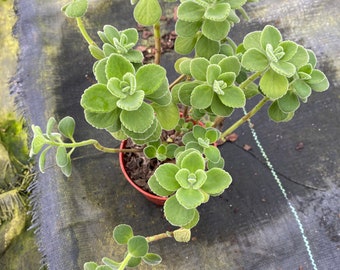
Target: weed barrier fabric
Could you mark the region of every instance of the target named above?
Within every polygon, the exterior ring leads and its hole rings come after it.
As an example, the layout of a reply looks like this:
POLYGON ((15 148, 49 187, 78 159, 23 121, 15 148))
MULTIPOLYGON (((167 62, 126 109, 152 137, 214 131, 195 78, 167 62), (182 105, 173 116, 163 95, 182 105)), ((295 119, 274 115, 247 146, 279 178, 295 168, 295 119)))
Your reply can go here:
MULTIPOLYGON (((323 93, 314 93, 307 104, 302 104, 292 122, 279 124, 269 121, 265 109, 252 119, 258 138, 278 176, 287 195, 287 200, 272 173, 268 168, 248 126, 244 125, 237 131, 238 141, 221 146, 227 169, 234 178, 232 186, 221 196, 200 207, 201 219, 197 227, 192 230, 193 240, 187 244, 176 243, 171 238, 151 244, 151 252, 162 254, 163 263, 153 269, 248 269, 255 270, 278 269, 337 269, 340 264, 339 180, 340 176, 340 141, 339 137, 340 127, 339 112, 340 54, 339 50, 340 8, 330 0, 267 0, 247 5, 252 21, 239 23, 232 31, 232 36, 238 43, 249 30, 261 30, 266 23, 273 24, 281 30, 285 39, 290 39, 314 50, 319 60, 318 67, 326 73, 331 83, 330 89, 323 93), (242 148, 247 144, 253 149, 246 151, 242 148), (296 220, 292 210, 296 211, 300 224, 296 220)), ((118 156, 99 153, 90 147, 75 151, 72 176, 68 179, 63 177, 52 158, 48 159, 46 173, 38 174, 35 184, 31 187, 34 225, 39 248, 49 269, 81 269, 85 261, 99 261, 105 256, 119 259, 124 252, 120 246, 115 245, 111 237, 114 226, 123 223, 131 224, 136 234, 151 235, 173 229, 164 219, 160 208, 147 201, 128 185, 119 169, 118 156)), ((100 141, 109 146, 118 146, 119 142, 113 140, 104 132, 92 129, 85 121, 79 102, 83 90, 91 84, 91 67, 93 60, 87 51, 87 46, 77 31, 75 21, 65 18, 59 9, 66 1, 44 0, 17 0, 16 6, 19 18, 16 28, 16 34, 20 43, 20 61, 13 91, 18 94, 18 101, 29 123, 45 127, 48 117, 55 116, 59 119, 67 115, 74 117, 77 123, 76 134, 77 140, 98 136, 100 141)), ((89 13, 85 21, 92 36, 105 24, 115 24, 119 29, 136 26, 131 16, 132 8, 128 1, 90 1, 89 13)), ((239 109, 227 123, 244 113, 239 109)), ((174 60, 173 54, 169 53, 163 59, 174 60)))

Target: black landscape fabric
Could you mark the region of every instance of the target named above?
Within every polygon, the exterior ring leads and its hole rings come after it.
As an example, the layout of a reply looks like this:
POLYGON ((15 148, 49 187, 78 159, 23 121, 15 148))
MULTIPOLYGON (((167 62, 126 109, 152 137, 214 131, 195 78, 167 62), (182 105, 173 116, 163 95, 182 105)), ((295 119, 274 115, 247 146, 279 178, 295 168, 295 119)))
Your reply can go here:
MULTIPOLYGON (((172 238, 151 244, 151 252, 162 254, 163 262, 154 269, 230 269, 261 270, 280 269, 285 270, 312 269, 327 270, 340 269, 340 196, 339 191, 340 165, 340 91, 339 87, 340 79, 340 7, 330 0, 265 0, 247 6, 251 20, 236 25, 231 35, 238 43, 249 30, 261 30, 265 24, 273 24, 281 30, 285 39, 290 39, 314 50, 319 60, 318 67, 325 72, 331 83, 330 89, 323 93, 314 93, 307 104, 303 104, 291 122, 277 124, 268 120, 266 109, 252 119, 257 136, 282 185, 281 189, 267 165, 247 124, 237 130, 238 140, 221 146, 227 169, 234 178, 232 186, 220 197, 212 198, 210 203, 200 207, 201 220, 192 232, 193 240, 187 244, 176 243, 172 238), (294 209, 301 223, 294 217, 294 209), (252 150, 244 149, 244 145, 250 146, 252 150)), ((124 251, 114 243, 111 237, 113 227, 121 223, 131 224, 137 234, 150 235, 173 229, 166 221, 160 208, 147 201, 126 183, 120 170, 117 155, 101 154, 90 148, 76 150, 72 176, 68 179, 62 175, 52 159, 47 160, 48 168, 44 174, 39 174, 32 190, 34 223, 38 244, 49 269, 81 270, 85 261, 100 261, 103 256, 118 258, 124 251)), ((69 115, 77 119, 76 137, 80 140, 96 136, 108 146, 119 146, 119 141, 113 141, 107 133, 90 128, 85 121, 79 102, 83 90, 91 84, 93 60, 87 50, 87 45, 77 31, 74 20, 67 19, 59 10, 66 1, 46 0, 17 0, 16 5, 18 16, 16 34, 20 42, 20 58, 14 91, 19 95, 18 101, 29 123, 45 127, 48 118, 55 115, 59 118, 69 115)), ((91 1, 91 11, 85 19, 92 37, 105 24, 114 24, 120 29, 134 26, 130 1, 117 0, 113 1, 91 1)), ((163 61, 174 62, 174 56, 171 52, 164 55, 163 61)), ((174 72, 169 63, 170 77, 175 78, 174 72)), ((233 117, 240 116, 244 113, 240 110, 233 117)))

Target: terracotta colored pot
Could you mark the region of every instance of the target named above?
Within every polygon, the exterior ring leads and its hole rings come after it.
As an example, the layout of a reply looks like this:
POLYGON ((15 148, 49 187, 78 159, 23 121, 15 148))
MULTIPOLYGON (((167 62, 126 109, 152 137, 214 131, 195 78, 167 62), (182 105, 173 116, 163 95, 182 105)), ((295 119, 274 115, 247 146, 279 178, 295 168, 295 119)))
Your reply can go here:
MULTIPOLYGON (((160 206, 164 205, 164 204, 167 199, 167 197, 163 197, 156 195, 150 193, 144 190, 135 183, 129 176, 126 171, 123 157, 124 155, 124 153, 123 152, 119 152, 119 161, 121 169, 127 181, 138 191, 147 199, 157 205, 161 205, 160 206)), ((121 142, 120 149, 122 149, 124 148, 126 144, 126 140, 125 140, 121 142)))

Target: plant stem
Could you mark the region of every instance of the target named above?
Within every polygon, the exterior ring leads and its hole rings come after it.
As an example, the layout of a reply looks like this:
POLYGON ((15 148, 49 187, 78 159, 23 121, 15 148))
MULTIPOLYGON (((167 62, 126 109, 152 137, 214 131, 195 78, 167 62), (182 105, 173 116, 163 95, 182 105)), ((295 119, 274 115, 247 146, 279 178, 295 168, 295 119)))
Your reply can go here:
POLYGON ((160 24, 159 22, 153 25, 154 34, 155 46, 155 56, 154 63, 156 64, 160 64, 161 52, 161 46, 160 29, 160 24))
POLYGON ((127 266, 129 261, 132 257, 130 253, 127 253, 126 257, 124 259, 121 263, 118 269, 119 270, 124 270, 126 266, 127 266))
POLYGON ((269 99, 268 97, 264 97, 255 107, 244 116, 237 121, 235 123, 222 133, 220 137, 223 142, 227 141, 225 137, 229 135, 236 129, 248 120, 258 112, 264 105, 269 99))
POLYGON ((82 20, 80 17, 78 17, 76 18, 78 27, 82 35, 89 45, 92 45, 98 47, 98 46, 91 38, 87 32, 87 30, 86 30, 82 20))
POLYGON ((89 139, 81 142, 74 142, 70 143, 58 142, 50 141, 49 144, 55 146, 62 146, 68 148, 73 148, 85 146, 89 145, 93 145, 96 149, 102 152, 109 153, 129 152, 136 152, 143 151, 140 149, 129 149, 111 148, 105 147, 101 145, 98 141, 93 139, 89 139))
POLYGON ((249 77, 243 82, 238 86, 243 90, 252 82, 259 77, 262 73, 263 72, 257 72, 253 74, 249 77))
POLYGON ((167 238, 172 238, 173 236, 173 232, 166 231, 165 233, 162 233, 155 235, 147 237, 146 238, 147 242, 151 242, 156 241, 167 238))
POLYGON ((181 75, 177 78, 174 80, 176 81, 173 81, 169 86, 170 91, 174 86, 183 80, 186 76, 187 75, 183 74, 181 75))

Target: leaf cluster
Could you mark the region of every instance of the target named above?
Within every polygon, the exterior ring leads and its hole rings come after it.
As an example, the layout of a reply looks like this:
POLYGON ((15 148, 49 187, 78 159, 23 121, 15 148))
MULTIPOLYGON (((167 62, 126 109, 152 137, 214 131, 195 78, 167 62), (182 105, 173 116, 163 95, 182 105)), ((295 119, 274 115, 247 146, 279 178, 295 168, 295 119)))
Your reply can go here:
POLYGON ((64 175, 69 176, 71 175, 72 168, 71 163, 71 155, 75 148, 73 147, 68 152, 62 139, 68 139, 74 142, 73 136, 75 128, 75 120, 71 117, 67 116, 58 123, 54 117, 50 118, 47 123, 46 131, 44 134, 39 126, 32 125, 32 129, 34 134, 31 144, 30 156, 36 155, 41 152, 39 159, 39 168, 42 173, 45 169, 46 156, 47 152, 53 147, 57 147, 55 157, 56 163, 60 168, 64 175), (57 124, 58 132, 52 132, 57 124))
POLYGON ((84 270, 110 270, 125 269, 125 267, 135 267, 139 265, 142 261, 149 265, 153 266, 161 263, 162 259, 158 254, 152 253, 149 252, 149 245, 146 237, 138 235, 135 236, 131 227, 131 226, 124 224, 120 224, 114 228, 113 233, 113 238, 118 245, 127 245, 127 251, 124 258, 123 262, 118 262, 112 259, 105 257, 101 260, 105 265, 99 265, 94 262, 88 262, 84 264, 84 270))
MULTIPOLYGON (((210 196, 216 196, 220 194, 230 185, 232 180, 230 174, 220 168, 214 167, 206 170, 206 159, 199 150, 190 147, 176 155, 176 164, 168 163, 163 164, 158 167, 153 175, 148 182, 150 187, 153 192, 160 196, 170 196, 166 201, 164 207, 165 218, 173 225, 189 229, 195 226, 199 220, 199 213, 197 207, 208 201, 210 196)), ((211 136, 208 129, 206 136, 207 138, 211 136)), ((205 150, 210 148, 206 146, 205 150)))

